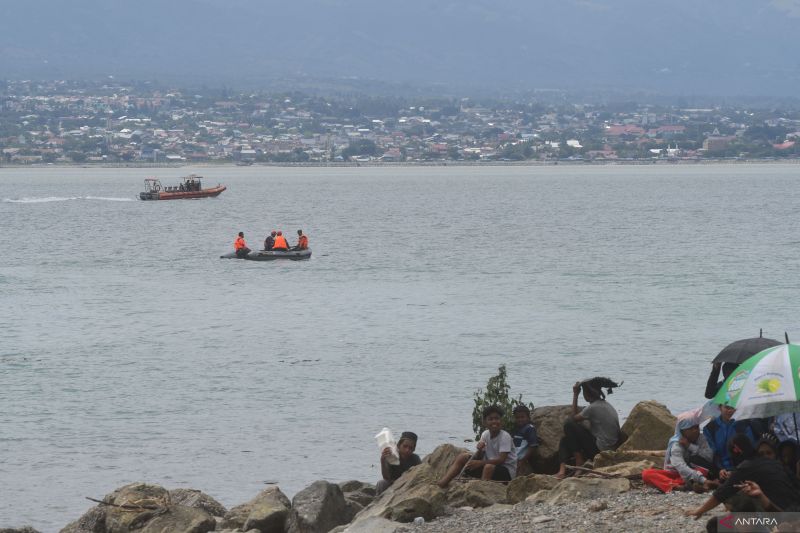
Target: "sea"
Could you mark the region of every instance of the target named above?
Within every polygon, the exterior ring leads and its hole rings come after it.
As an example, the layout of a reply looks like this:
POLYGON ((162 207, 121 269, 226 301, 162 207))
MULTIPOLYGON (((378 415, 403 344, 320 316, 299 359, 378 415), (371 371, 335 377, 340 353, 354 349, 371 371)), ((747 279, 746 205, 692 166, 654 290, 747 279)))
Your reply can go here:
POLYGON ((800 338, 800 164, 701 164, 695 165, 362 167, 334 168, 222 167, 142 169, 92 168, 0 168, 0 527, 31 525, 44 533, 55 532, 95 505, 89 501, 133 481, 200 489, 229 507, 245 502, 273 483, 290 496, 317 479, 377 481, 380 473, 375 435, 384 427, 419 434, 418 453, 424 455, 442 443, 463 444, 474 436, 471 424, 474 394, 505 364, 511 394, 538 405, 569 404, 575 381, 600 374, 625 383, 608 398, 623 419, 639 400, 657 399, 675 412, 701 405, 711 359, 732 340, 756 336, 800 338), (262 262, 222 259, 241 230, 251 248, 259 248, 270 229, 281 230, 294 242, 301 227, 314 253, 309 261, 262 262), (144 178, 155 173, 168 186, 190 173, 203 174, 205 187, 224 183, 229 189, 216 199, 146 202, 137 200, 144 178))

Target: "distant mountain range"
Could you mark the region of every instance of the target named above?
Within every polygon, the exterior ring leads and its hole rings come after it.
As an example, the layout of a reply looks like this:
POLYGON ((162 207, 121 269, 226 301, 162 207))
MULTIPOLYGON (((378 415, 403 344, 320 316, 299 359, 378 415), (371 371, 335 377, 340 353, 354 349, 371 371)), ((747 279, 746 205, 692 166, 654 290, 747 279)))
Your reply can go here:
POLYGON ((202 83, 235 86, 262 86, 288 79, 321 78, 354 78, 504 92, 535 88, 653 91, 669 94, 796 96, 800 80, 800 59, 797 38, 800 33, 800 0, 460 0, 296 0, 292 2, 268 0, 5 0, 0 6, 0 78, 100 78, 111 75, 122 78, 152 79, 172 83, 202 83))

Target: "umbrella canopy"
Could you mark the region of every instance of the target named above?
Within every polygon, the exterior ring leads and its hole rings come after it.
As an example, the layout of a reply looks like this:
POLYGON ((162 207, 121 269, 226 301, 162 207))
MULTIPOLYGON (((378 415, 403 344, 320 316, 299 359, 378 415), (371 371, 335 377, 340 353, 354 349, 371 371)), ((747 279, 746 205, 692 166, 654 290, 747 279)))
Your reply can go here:
POLYGON ((714 358, 713 363, 725 363, 727 362, 739 364, 743 362, 752 356, 768 348, 784 344, 776 340, 767 338, 759 337, 738 340, 728 345, 714 358))
POLYGON ((712 402, 718 404, 724 404, 736 408, 735 419, 761 418, 800 411, 800 345, 786 344, 769 348, 746 360, 727 378, 712 402))

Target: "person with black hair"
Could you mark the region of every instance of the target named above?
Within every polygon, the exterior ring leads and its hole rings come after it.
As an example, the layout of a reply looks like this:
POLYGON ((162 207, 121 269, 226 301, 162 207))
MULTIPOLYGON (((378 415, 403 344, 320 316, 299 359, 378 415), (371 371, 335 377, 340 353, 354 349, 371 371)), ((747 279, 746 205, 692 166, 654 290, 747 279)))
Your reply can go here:
POLYGON ((517 474, 521 476, 526 475, 532 472, 532 461, 539 443, 536 430, 531 421, 531 413, 529 408, 523 404, 518 404, 513 408, 512 412, 514 416, 515 427, 513 439, 516 450, 517 460, 517 474))
POLYGON ((719 478, 724 481, 733 469, 734 465, 728 451, 728 444, 734 435, 744 435, 750 440, 751 446, 756 442, 755 436, 757 432, 753 430, 752 420, 737 421, 733 418, 736 408, 726 405, 719 405, 720 415, 712 419, 703 429, 703 434, 714 452, 714 466, 719 472, 719 478))
POLYGON ((482 413, 483 424, 487 429, 483 432, 476 446, 477 451, 473 454, 466 453, 459 455, 445 474, 438 483, 439 487, 446 488, 451 481, 462 472, 469 476, 481 479, 508 482, 515 477, 517 460, 516 451, 511 435, 502 429, 502 418, 505 412, 497 405, 486 406, 482 413))
POLYGON ((575 458, 575 466, 581 466, 585 460, 590 460, 600 451, 613 449, 617 446, 620 439, 620 428, 618 415, 615 408, 605 401, 605 396, 601 387, 607 388, 609 394, 619 385, 607 378, 598 377, 576 383, 573 387, 572 415, 564 424, 564 435, 559 444, 559 450, 560 468, 555 477, 559 479, 566 477, 566 466, 571 456, 575 458), (578 397, 582 389, 585 400, 590 404, 579 412, 578 407, 578 397), (590 425, 590 430, 580 423, 587 420, 590 425))
POLYGON ((755 447, 749 437, 743 434, 735 434, 728 444, 729 454, 735 467, 735 469, 720 487, 716 489, 706 502, 698 508, 686 511, 684 515, 698 518, 721 503, 725 503, 727 508, 733 512, 755 512, 764 510, 785 511, 796 509, 800 500, 800 493, 781 463, 774 459, 757 456, 755 447), (758 489, 759 494, 755 494, 754 489, 758 489))
POLYGON ((389 464, 389 457, 391 454, 391 448, 387 447, 382 450, 380 461, 382 478, 376 485, 376 495, 382 493, 389 487, 407 471, 407 470, 422 463, 418 455, 414 453, 418 438, 415 433, 406 431, 402 433, 400 438, 397 443, 397 450, 399 458, 399 464, 395 465, 389 464))
POLYGON ((243 258, 247 256, 251 250, 247 246, 245 241, 243 232, 239 232, 234 244, 235 253, 238 258, 243 258))

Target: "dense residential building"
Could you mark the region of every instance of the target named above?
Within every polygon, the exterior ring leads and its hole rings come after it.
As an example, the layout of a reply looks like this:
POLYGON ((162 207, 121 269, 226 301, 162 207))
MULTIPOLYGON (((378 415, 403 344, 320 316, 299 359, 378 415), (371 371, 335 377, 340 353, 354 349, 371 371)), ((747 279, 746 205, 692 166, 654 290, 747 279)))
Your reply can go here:
POLYGON ((104 84, 65 82, 8 81, 0 83, 0 164, 94 163, 109 164, 179 164, 203 162, 271 163, 379 163, 461 161, 546 161, 695 160, 705 158, 800 158, 800 113, 793 110, 755 110, 718 107, 703 109, 638 104, 608 105, 582 103, 543 103, 535 99, 504 100, 352 96, 324 97, 297 93, 282 94, 201 90, 159 90, 146 83, 104 84))

